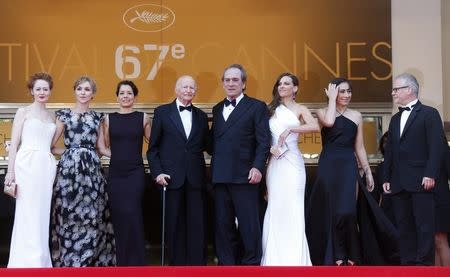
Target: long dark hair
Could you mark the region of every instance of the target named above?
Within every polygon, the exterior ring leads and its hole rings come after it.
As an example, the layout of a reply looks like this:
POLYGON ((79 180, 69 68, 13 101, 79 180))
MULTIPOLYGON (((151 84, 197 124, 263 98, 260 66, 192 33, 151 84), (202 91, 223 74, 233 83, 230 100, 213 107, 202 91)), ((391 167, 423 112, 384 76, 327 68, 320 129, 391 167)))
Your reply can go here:
POLYGON ((299 86, 299 79, 294 74, 287 72, 286 73, 282 73, 277 79, 273 87, 272 96, 273 96, 272 100, 268 106, 270 115, 271 116, 273 115, 276 109, 281 103, 281 98, 278 92, 278 88, 280 80, 284 77, 286 76, 290 77, 292 81, 294 86, 299 86))

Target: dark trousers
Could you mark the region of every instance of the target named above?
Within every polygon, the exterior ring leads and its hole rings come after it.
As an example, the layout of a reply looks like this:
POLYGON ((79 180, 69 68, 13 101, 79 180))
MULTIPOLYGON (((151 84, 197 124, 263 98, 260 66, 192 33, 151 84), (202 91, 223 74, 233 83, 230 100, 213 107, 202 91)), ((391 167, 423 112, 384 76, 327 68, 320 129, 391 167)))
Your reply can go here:
POLYGON ((192 189, 190 183, 186 182, 181 188, 172 190, 170 189, 167 190, 167 212, 166 216, 167 230, 168 260, 170 265, 206 265, 206 249, 205 214, 205 197, 203 189, 192 189))
POLYGON ((215 224, 215 232, 216 252, 220 265, 260 265, 262 253, 261 238, 261 229, 259 217, 259 185, 251 184, 221 184, 214 184, 215 200, 215 213, 216 217, 215 224))
POLYGON ((435 209, 434 194, 426 192, 409 192, 403 191, 399 193, 392 195, 392 203, 396 225, 398 229, 400 238, 399 243, 401 264, 406 265, 434 265, 434 255, 435 248, 434 244, 435 214, 435 209))

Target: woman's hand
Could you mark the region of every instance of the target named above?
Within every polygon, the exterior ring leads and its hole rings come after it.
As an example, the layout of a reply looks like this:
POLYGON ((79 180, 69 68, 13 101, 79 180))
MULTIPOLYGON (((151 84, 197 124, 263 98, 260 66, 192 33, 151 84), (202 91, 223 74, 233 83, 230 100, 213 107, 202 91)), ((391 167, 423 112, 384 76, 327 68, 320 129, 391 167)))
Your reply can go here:
POLYGON ((374 180, 372 175, 369 171, 369 173, 366 172, 366 187, 369 192, 372 192, 374 188, 374 180))
POLYGON ((281 147, 285 142, 288 136, 290 135, 291 131, 290 129, 287 129, 280 134, 278 141, 278 147, 281 147))
POLYGON ((9 185, 13 182, 15 181, 15 174, 12 172, 10 171, 9 170, 5 176, 4 183, 5 185, 9 185))
POLYGON ((334 84, 329 83, 327 88, 324 89, 326 94, 329 99, 329 100, 334 102, 336 99, 338 94, 338 90, 336 85, 334 84))

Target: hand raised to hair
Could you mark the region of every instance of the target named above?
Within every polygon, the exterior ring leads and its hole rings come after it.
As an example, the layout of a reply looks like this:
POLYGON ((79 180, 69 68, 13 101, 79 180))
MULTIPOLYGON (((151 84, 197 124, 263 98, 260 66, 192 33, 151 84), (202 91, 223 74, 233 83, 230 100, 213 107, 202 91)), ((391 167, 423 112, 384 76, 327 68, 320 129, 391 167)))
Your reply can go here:
POLYGON ((335 101, 337 97, 338 93, 337 85, 329 83, 328 86, 329 87, 324 89, 324 90, 327 96, 330 100, 335 101))

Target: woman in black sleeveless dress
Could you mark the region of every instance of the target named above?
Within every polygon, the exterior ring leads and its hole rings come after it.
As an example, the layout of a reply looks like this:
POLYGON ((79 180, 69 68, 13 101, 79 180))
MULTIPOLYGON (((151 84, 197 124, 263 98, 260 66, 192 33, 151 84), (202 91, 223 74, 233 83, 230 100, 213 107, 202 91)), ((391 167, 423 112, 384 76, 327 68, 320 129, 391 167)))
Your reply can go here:
POLYGON ((132 81, 120 81, 117 86, 116 94, 120 108, 119 112, 109 114, 106 118, 104 127, 106 145, 110 147, 104 154, 111 156, 109 171, 109 177, 107 189, 109 195, 113 226, 115 235, 117 262, 117 266, 137 266, 146 265, 145 252, 145 243, 142 210, 142 199, 145 187, 144 167, 142 157, 143 137, 149 138, 150 130, 150 122, 148 116, 144 113, 133 110, 133 103, 139 91, 132 81))
POLYGON ((374 183, 364 147, 363 138, 362 116, 359 112, 348 108, 352 93, 349 81, 343 78, 338 78, 331 81, 328 87, 325 91, 329 100, 328 107, 317 110, 317 115, 322 128, 321 132, 323 148, 320 157, 316 181, 312 188, 309 203, 306 226, 312 261, 313 265, 343 265, 348 264, 352 265, 360 262, 360 247, 357 223, 357 200, 358 168, 356 156, 359 160, 366 175, 367 190, 373 191, 374 183))

